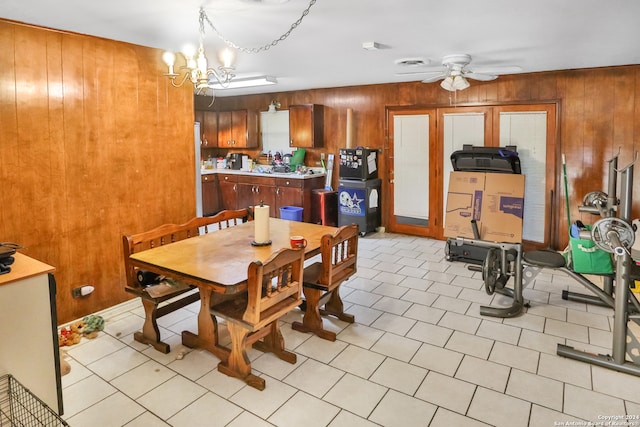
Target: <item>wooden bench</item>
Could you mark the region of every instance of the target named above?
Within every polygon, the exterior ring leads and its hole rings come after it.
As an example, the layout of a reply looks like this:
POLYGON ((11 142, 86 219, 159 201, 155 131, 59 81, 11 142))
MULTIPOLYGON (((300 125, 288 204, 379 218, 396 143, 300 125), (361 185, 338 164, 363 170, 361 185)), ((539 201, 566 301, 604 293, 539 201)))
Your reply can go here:
POLYGON ((126 281, 125 291, 140 297, 145 313, 145 318, 142 331, 134 333, 134 339, 139 342, 151 345, 159 351, 166 353, 170 352, 169 344, 162 342, 157 322, 158 318, 199 300, 200 296, 193 286, 167 278, 156 283, 156 275, 134 268, 130 263, 129 258, 131 254, 174 242, 232 226, 253 219, 251 209, 239 209, 222 211, 212 217, 196 217, 183 224, 165 224, 148 231, 133 235, 123 237, 123 246, 126 281))

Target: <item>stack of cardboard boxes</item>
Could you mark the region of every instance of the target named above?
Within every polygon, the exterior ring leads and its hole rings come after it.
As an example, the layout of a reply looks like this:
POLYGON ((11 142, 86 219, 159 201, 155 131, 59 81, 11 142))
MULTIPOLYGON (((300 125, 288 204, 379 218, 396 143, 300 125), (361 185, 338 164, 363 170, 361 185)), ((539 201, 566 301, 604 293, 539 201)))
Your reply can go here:
POLYGON ((444 229, 446 237, 461 237, 473 239, 474 235, 471 220, 475 220, 479 230, 480 239, 489 241, 518 243, 522 241, 522 224, 523 216, 525 176, 520 174, 473 172, 453 171, 450 176, 444 229))

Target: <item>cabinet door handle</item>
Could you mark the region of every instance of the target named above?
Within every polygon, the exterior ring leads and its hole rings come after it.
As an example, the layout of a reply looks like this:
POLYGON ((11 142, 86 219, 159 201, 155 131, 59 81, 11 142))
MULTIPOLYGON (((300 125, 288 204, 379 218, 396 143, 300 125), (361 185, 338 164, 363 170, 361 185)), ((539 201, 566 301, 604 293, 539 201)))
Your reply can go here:
POLYGON ((259 186, 256 186, 256 194, 259 194, 259 186))
POLYGON ((290 146, 293 146, 293 139, 291 139, 290 142, 290 146))
POLYGON ((234 192, 238 191, 237 190, 237 184, 234 184, 233 189, 234 192))
POLYGON ((280 193, 280 189, 278 186, 276 189, 276 195, 277 197, 280 193))

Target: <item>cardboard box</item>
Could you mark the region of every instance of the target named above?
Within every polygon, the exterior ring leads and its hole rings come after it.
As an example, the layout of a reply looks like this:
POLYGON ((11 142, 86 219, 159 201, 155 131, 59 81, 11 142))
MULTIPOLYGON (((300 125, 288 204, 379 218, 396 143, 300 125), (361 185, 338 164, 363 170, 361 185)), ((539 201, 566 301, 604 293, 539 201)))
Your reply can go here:
POLYGON ((499 242, 521 242, 524 198, 524 175, 512 174, 451 171, 448 191, 444 235, 448 237, 455 237, 474 238, 470 220, 475 219, 478 226, 481 239, 499 242))
POLYGON ((471 220, 474 219, 479 222, 481 218, 485 180, 485 173, 475 172, 457 172, 455 171, 450 173, 449 187, 447 197, 446 207, 445 226, 444 233, 446 237, 457 237, 474 238, 473 231, 471 225, 471 220))
POLYGON ((515 174, 486 173, 484 196, 484 201, 481 219, 482 226, 481 239, 499 242, 522 242, 522 234, 525 175, 515 174))

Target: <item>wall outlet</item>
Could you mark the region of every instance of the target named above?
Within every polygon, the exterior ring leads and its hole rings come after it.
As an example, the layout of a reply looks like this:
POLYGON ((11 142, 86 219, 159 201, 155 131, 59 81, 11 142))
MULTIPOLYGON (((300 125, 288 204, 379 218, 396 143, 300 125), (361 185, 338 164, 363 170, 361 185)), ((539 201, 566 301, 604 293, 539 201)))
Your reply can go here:
POLYGON ((321 162, 322 161, 326 160, 325 159, 325 153, 321 152, 320 155, 321 162))

